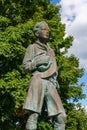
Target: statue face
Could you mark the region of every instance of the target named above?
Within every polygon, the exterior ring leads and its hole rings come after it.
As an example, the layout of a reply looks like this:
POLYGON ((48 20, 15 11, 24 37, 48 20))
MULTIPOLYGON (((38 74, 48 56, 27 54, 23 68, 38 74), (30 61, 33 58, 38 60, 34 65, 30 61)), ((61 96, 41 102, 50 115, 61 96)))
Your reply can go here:
POLYGON ((39 38, 48 39, 49 37, 49 28, 47 24, 42 24, 40 28, 39 34, 39 38))

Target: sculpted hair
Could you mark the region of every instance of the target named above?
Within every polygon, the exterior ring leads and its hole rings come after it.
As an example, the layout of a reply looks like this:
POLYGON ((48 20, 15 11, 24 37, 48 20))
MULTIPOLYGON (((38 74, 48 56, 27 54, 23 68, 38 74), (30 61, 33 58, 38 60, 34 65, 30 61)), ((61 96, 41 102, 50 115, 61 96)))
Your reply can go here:
POLYGON ((37 36, 37 35, 41 30, 41 26, 44 24, 48 26, 48 24, 44 21, 42 21, 38 23, 34 26, 33 31, 35 36, 37 36))

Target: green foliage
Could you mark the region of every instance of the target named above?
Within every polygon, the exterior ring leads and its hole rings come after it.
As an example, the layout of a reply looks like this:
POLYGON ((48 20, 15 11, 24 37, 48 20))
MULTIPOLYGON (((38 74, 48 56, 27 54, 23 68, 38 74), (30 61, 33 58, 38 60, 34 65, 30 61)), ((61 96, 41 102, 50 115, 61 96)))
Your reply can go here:
POLYGON ((8 28, 9 23, 10 25, 10 20, 8 18, 1 16, 0 17, 0 31, 3 31, 7 26, 8 28))
POLYGON ((79 103, 78 105, 75 105, 77 106, 73 109, 70 109, 72 110, 68 112, 68 116, 67 125, 66 124, 67 128, 65 129, 69 130, 71 129, 74 130, 86 130, 87 128, 87 115, 84 110, 84 107, 83 109, 79 103), (71 125, 70 126, 70 124, 71 124, 71 125))
POLYGON ((38 125, 38 130, 53 130, 52 126, 46 122, 40 122, 38 125))
MULTIPOLYGON (((59 93, 63 102, 67 115, 66 130, 86 130, 87 126, 87 116, 80 106, 78 110, 77 110, 75 106, 76 101, 78 103, 79 99, 81 99, 85 97, 85 96, 82 91, 82 86, 83 88, 84 84, 78 84, 78 79, 82 77, 84 73, 84 69, 83 68, 79 68, 79 59, 74 56, 75 55, 67 56, 65 55, 72 44, 73 38, 72 36, 67 36, 69 37, 64 38, 65 34, 65 25, 61 23, 61 17, 59 12, 60 8, 60 6, 55 6, 51 4, 49 0, 0 0, 0 118, 0 124, 1 130, 18 130, 22 129, 24 130, 24 128, 26 117, 24 113, 20 108, 22 107, 28 87, 30 76, 32 74, 25 74, 22 69, 22 62, 24 55, 26 49, 28 45, 33 43, 35 39, 33 32, 33 28, 36 23, 40 21, 45 20, 49 25, 51 33, 50 34, 49 44, 53 49, 54 50, 58 66, 58 73, 59 71, 58 79, 60 87, 59 89, 59 93), (62 53, 61 50, 63 48, 65 49, 62 53)), ((51 124, 48 123, 40 117, 40 123, 38 123, 38 129, 41 130, 51 130, 53 129, 51 124)), ((43 115, 45 114, 43 111, 43 115)))

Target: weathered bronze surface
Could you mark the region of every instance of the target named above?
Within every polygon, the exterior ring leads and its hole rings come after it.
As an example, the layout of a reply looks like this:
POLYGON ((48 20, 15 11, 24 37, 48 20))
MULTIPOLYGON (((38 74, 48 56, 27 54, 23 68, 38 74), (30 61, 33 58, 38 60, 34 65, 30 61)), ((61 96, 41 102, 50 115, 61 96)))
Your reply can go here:
POLYGON ((37 128, 37 122, 39 114, 41 114, 42 107, 44 103, 44 99, 47 104, 47 108, 48 116, 53 117, 51 116, 55 117, 54 130, 65 130, 65 123, 66 116, 61 100, 57 91, 58 85, 58 83, 56 79, 57 77, 57 71, 58 73, 55 57, 55 55, 53 51, 49 46, 47 43, 47 41, 49 37, 49 28, 47 23, 43 21, 35 25, 34 29, 34 33, 37 38, 37 40, 31 45, 29 45, 26 51, 23 61, 23 67, 26 72, 32 72, 32 76, 30 81, 29 86, 28 92, 25 100, 23 108, 30 111, 30 114, 26 124, 26 129, 29 130, 36 130, 37 128))

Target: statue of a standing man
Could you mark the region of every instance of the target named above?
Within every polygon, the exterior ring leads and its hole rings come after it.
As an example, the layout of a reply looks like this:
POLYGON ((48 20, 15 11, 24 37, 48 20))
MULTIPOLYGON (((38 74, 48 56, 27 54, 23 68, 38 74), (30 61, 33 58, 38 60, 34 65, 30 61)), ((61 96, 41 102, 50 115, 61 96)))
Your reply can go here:
POLYGON ((54 53, 47 43, 47 41, 49 37, 49 28, 47 23, 43 21, 39 23, 35 25, 34 29, 34 33, 37 38, 37 40, 31 45, 29 45, 26 51, 25 56, 23 60, 23 68, 28 72, 32 71, 32 76, 29 85, 29 87, 25 102, 23 108, 30 111, 30 114, 26 124, 26 129, 29 130, 36 130, 37 128, 37 122, 39 114, 41 114, 42 107, 44 103, 44 99, 48 107, 47 108, 48 116, 51 117, 55 117, 54 130, 65 130, 65 123, 66 115, 60 98, 57 92, 56 88, 58 87, 58 83, 56 79, 57 77, 57 67, 54 53))

